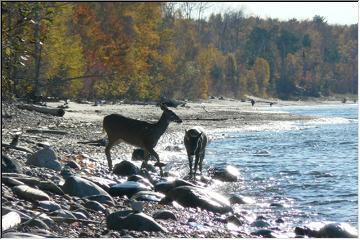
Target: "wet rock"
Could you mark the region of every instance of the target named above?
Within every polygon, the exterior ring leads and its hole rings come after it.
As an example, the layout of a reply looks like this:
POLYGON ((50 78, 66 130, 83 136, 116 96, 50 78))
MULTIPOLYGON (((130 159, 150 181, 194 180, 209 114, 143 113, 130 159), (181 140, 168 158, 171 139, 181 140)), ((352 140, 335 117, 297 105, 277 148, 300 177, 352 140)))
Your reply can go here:
POLYGON ((237 168, 233 166, 227 166, 224 168, 219 168, 210 170, 211 172, 211 176, 215 179, 217 179, 226 182, 237 182, 240 174, 237 168))
POLYGON ((317 235, 318 238, 357 238, 358 236, 357 230, 353 227, 346 223, 331 223, 327 224, 320 229, 317 235))
POLYGON ((166 193, 173 189, 177 187, 183 186, 187 186, 198 187, 190 182, 186 181, 182 179, 174 179, 176 180, 166 181, 162 181, 155 184, 155 191, 159 192, 166 193))
POLYGON ((21 218, 19 214, 16 212, 12 211, 6 214, 2 215, 2 223, 1 228, 2 232, 7 230, 20 224, 21 222, 21 218))
POLYGON ((95 195, 103 195, 108 196, 110 197, 108 193, 100 187, 94 183, 90 181, 77 176, 69 176, 65 181, 64 185, 62 186, 62 190, 66 193, 70 195, 80 197, 80 198, 95 195))
POLYGON ((123 230, 123 229, 139 231, 146 231, 150 232, 154 231, 157 232, 159 231, 166 232, 166 229, 159 224, 151 217, 143 213, 132 213, 124 217, 124 213, 122 210, 120 213, 116 212, 109 215, 106 217, 107 228, 113 230, 123 230))
POLYGON ((279 203, 271 203, 270 206, 271 207, 283 208, 285 206, 283 204, 279 203))
POLYGON ((112 197, 108 195, 94 195, 90 196, 84 197, 84 199, 89 200, 93 200, 98 202, 102 204, 111 205, 109 206, 114 206, 114 201, 112 197))
POLYGON ((29 201, 33 201, 50 200, 50 197, 44 192, 40 190, 30 187, 26 185, 19 185, 12 188, 12 191, 20 197, 24 199, 29 201))
POLYGON ((2 153, 1 156, 1 169, 2 173, 20 173, 22 172, 22 168, 18 161, 14 159, 9 157, 6 155, 2 153))
POLYGON ((191 207, 195 208, 199 207, 206 210, 214 212, 222 213, 226 213, 232 211, 229 200, 223 196, 217 193, 210 190, 188 186, 181 186, 173 189, 169 191, 166 195, 168 198, 179 203, 181 205, 185 207, 191 207))
POLYGON ((140 170, 136 165, 129 161, 125 160, 123 160, 123 161, 119 163, 114 166, 113 173, 118 175, 121 176, 126 176, 135 175, 141 172, 140 171, 140 170))
POLYGON ((60 171, 62 167, 60 163, 57 159, 57 157, 55 151, 51 148, 44 148, 40 150, 39 150, 29 157, 26 163, 26 164, 30 165, 52 169, 56 171, 60 171))
POLYGON ((314 229, 310 229, 306 227, 302 228, 300 227, 296 227, 294 232, 298 235, 306 235, 310 237, 323 238, 358 238, 358 233, 356 229, 350 225, 346 223, 328 223, 323 226, 318 230, 314 229))
POLYGON ((86 201, 86 204, 85 202, 84 207, 88 208, 89 209, 93 209, 91 210, 103 212, 105 213, 107 209, 101 204, 99 202, 92 200, 88 200, 90 201, 86 201))
POLYGON ((257 227, 259 228, 268 227, 271 225, 265 221, 261 219, 258 219, 252 223, 251 224, 252 227, 257 227))
POLYGON ((278 220, 277 218, 275 222, 278 223, 284 223, 284 220, 282 218, 278 218, 278 220))
POLYGON ((164 194, 156 192, 148 191, 140 191, 136 193, 131 197, 132 200, 141 201, 151 201, 160 202, 165 196, 164 194))
POLYGON ((58 204, 54 202, 50 201, 40 201, 36 203, 38 204, 37 205, 41 208, 51 212, 54 211, 61 209, 61 206, 58 204))
POLYGON ((153 217, 154 219, 158 219, 169 220, 167 219, 177 220, 177 219, 174 213, 168 210, 160 210, 153 213, 153 217))
POLYGON ((251 233, 252 235, 259 236, 266 238, 275 238, 275 236, 273 234, 271 230, 265 229, 260 229, 256 231, 251 233))
POLYGON ((145 160, 145 151, 142 149, 135 149, 132 154, 132 156, 131 160, 137 161, 141 161, 145 160))
POLYGON ((132 181, 127 181, 125 182, 111 186, 111 187, 109 190, 110 195, 115 196, 122 196, 126 195, 129 198, 136 193, 140 191, 147 191, 151 190, 151 188, 141 183, 136 182, 132 181))
POLYGON ((237 195, 233 194, 229 199, 230 203, 233 204, 252 204, 256 202, 254 200, 250 198, 245 196, 237 195))
POLYGON ((76 162, 72 160, 70 161, 69 161, 64 165, 66 166, 76 170, 81 170, 81 166, 76 162))
POLYGON ((242 226, 245 222, 242 220, 241 220, 235 216, 233 215, 230 216, 226 218, 227 223, 231 223, 236 225, 237 226, 242 226))

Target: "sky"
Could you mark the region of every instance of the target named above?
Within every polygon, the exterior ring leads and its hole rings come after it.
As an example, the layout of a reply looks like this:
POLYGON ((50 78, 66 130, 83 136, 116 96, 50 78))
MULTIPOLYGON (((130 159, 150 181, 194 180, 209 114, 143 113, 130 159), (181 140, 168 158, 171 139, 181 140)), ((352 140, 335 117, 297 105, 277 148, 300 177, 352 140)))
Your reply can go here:
POLYGON ((237 10, 243 9, 246 16, 258 16, 261 18, 277 18, 280 20, 286 20, 294 18, 298 20, 304 20, 306 19, 311 20, 316 14, 324 17, 328 24, 341 24, 341 25, 358 23, 358 12, 359 2, 216 2, 218 3, 213 2, 204 15, 209 15, 213 12, 217 13, 226 11, 227 10, 237 10))

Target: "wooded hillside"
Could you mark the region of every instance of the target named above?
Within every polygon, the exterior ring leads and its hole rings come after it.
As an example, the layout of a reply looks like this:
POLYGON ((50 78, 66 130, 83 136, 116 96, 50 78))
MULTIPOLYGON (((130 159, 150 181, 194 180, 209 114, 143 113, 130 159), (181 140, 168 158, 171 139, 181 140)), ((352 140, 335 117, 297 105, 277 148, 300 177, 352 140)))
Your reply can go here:
POLYGON ((205 99, 212 95, 240 98, 246 93, 261 97, 271 96, 286 99, 290 97, 330 95, 334 93, 357 93, 358 67, 357 53, 358 26, 329 25, 323 17, 315 16, 309 21, 265 19, 244 16, 242 10, 213 15, 206 19, 202 17, 207 3, 123 2, 83 2, 79 3, 51 2, 2 2, 2 97, 22 97, 28 94, 63 97, 100 98, 122 98, 144 100, 157 99, 161 96, 180 98, 205 99))

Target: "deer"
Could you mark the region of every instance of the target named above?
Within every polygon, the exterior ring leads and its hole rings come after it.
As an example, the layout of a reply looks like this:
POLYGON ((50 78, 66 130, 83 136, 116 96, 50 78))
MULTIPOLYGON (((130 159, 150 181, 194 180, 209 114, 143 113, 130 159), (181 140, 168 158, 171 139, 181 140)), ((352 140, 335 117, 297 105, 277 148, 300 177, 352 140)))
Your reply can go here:
POLYGON ((199 167, 200 174, 202 174, 202 166, 203 160, 205 156, 205 150, 208 140, 203 128, 197 126, 185 131, 184 142, 184 144, 187 152, 189 163, 190 172, 189 175, 195 179, 196 174, 197 170, 197 167, 199 167), (195 154, 194 173, 193 172, 192 165, 193 157, 195 154))
POLYGON ((182 121, 176 114, 161 103, 160 107, 163 112, 159 120, 155 123, 151 123, 126 117, 119 114, 111 114, 104 117, 103 122, 103 128, 107 134, 108 140, 105 150, 106 157, 108 162, 109 171, 112 171, 112 163, 110 150, 114 146, 122 142, 141 148, 147 152, 148 159, 144 160, 146 164, 151 155, 157 159, 156 165, 160 167, 160 175, 163 176, 162 167, 163 163, 160 163, 159 155, 156 153, 154 149, 159 139, 167 129, 171 121, 172 122, 181 123, 182 121))

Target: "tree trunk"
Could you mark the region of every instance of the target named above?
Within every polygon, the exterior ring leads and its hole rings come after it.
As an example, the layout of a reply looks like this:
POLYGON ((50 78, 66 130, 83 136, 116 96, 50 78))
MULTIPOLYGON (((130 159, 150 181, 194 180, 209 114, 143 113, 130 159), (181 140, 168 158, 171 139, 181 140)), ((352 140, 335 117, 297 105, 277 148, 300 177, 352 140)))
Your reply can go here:
POLYGON ((59 116, 62 117, 65 113, 65 111, 63 109, 53 108, 38 106, 27 104, 21 104, 23 105, 18 105, 18 108, 23 109, 29 110, 32 111, 36 111, 41 113, 48 114, 55 116, 59 116))

